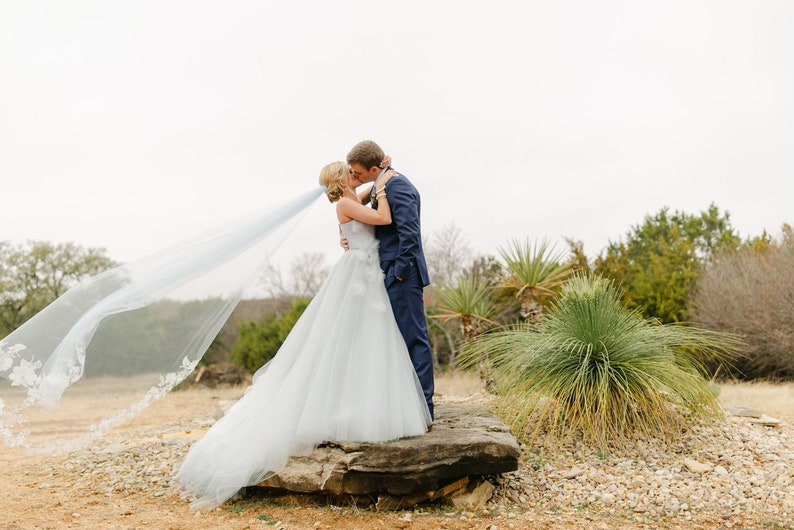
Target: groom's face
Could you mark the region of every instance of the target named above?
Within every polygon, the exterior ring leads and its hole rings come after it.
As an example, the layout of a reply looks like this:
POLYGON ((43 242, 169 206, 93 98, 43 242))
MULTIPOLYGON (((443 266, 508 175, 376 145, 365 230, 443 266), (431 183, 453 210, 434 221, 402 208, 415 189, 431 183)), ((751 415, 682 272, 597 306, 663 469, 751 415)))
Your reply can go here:
POLYGON ((363 183, 353 172, 352 168, 348 168, 348 173, 346 177, 346 182, 348 187, 354 190, 358 187, 363 183))
POLYGON ((363 183, 367 183, 374 182, 380 173, 382 169, 376 166, 368 169, 359 163, 356 162, 351 165, 351 171, 353 177, 359 180, 363 183))

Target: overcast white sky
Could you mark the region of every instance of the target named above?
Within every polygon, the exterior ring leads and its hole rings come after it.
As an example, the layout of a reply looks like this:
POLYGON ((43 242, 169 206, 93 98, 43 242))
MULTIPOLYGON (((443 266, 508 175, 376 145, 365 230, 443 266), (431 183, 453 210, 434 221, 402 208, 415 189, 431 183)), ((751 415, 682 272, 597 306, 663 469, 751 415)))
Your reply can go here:
MULTIPOLYGON (((794 3, 789 0, 579 1, 254 1, 0 1, 0 240, 19 242, 32 239, 105 247, 113 260, 129 261, 240 215, 296 195, 315 185, 320 166, 343 157, 355 142, 376 139, 422 192, 424 232, 430 236, 451 221, 461 227, 474 247, 489 254, 511 238, 580 238, 591 257, 663 206, 698 214, 713 202, 731 214, 734 227, 747 237, 794 221, 794 3)), ((285 251, 321 250, 333 260, 339 253, 333 207, 322 199, 310 209, 285 251)))

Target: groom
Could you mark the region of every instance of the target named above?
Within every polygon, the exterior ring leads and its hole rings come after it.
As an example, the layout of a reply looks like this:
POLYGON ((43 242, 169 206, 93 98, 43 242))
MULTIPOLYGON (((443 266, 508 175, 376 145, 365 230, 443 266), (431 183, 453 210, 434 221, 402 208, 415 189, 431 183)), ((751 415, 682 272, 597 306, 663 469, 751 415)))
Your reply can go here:
MULTIPOLYGON (((423 251, 420 227, 420 194, 405 176, 399 173, 385 185, 392 216, 392 224, 375 228, 375 234, 379 242, 380 267, 385 274, 385 283, 395 317, 406 344, 412 362, 422 387, 431 416, 434 417, 433 401, 434 387, 433 362, 424 309, 423 288, 430 284, 428 271, 423 251)), ((385 153, 374 141, 362 141, 353 147, 346 158, 354 176, 364 183, 375 182, 378 176, 389 168, 382 169, 380 165, 385 153)), ((373 208, 377 209, 374 184, 370 193, 373 208)))

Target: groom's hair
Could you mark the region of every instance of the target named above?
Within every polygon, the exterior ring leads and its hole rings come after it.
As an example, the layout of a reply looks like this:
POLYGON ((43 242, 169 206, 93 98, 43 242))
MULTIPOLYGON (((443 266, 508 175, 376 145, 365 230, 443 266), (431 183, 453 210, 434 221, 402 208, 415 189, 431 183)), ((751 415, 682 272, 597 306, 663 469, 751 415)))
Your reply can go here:
POLYGON ((368 170, 375 166, 379 167, 384 157, 384 152, 374 141, 366 140, 355 145, 347 155, 347 162, 350 166, 355 163, 359 163, 368 170))

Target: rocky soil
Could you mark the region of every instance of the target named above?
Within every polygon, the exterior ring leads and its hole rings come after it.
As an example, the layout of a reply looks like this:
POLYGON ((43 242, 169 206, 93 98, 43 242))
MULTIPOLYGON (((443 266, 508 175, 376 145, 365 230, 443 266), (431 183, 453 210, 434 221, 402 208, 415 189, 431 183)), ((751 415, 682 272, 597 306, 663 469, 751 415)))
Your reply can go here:
MULTIPOLYGON (((461 511, 448 504, 431 504, 400 512, 383 513, 339 502, 332 504, 313 498, 264 496, 260 494, 241 496, 210 512, 192 512, 171 486, 171 476, 191 444, 213 423, 219 402, 241 394, 241 388, 225 389, 192 389, 172 393, 122 430, 116 431, 95 447, 72 454, 49 457, 28 455, 6 448, 0 449, 0 464, 4 478, 0 483, 0 529, 55 528, 158 528, 162 529, 259 528, 307 529, 324 528, 506 529, 541 528, 722 528, 793 529, 794 520, 794 411, 775 410, 781 424, 768 426, 753 422, 753 418, 734 417, 720 427, 695 426, 671 445, 652 439, 637 444, 623 455, 605 455, 571 441, 565 444, 541 439, 531 447, 523 447, 519 471, 487 478, 497 488, 484 509, 476 512, 461 511)), ((442 381, 442 401, 483 401, 482 393, 455 395, 455 389, 446 392, 442 381)))

